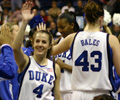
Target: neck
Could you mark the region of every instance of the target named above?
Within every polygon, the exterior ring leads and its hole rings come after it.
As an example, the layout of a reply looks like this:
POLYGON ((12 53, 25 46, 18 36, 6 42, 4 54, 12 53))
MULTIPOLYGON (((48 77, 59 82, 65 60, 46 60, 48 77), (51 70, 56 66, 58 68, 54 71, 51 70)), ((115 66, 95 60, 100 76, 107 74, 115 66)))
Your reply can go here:
POLYGON ((33 55, 33 57, 38 64, 43 65, 47 65, 47 61, 48 61, 46 57, 47 56, 42 57, 36 56, 38 55, 33 55))
POLYGON ((100 31, 100 25, 98 24, 90 24, 88 22, 84 29, 84 31, 95 32, 100 31))

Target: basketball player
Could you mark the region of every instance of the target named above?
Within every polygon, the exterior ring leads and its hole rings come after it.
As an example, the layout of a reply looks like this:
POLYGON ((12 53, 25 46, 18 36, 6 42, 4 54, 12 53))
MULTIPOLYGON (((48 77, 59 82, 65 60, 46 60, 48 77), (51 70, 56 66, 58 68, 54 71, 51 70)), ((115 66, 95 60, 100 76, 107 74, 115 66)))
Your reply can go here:
MULTIPOLYGON (((17 70, 16 72, 14 76, 15 77, 10 80, 1 81, 0 84, 0 97, 4 100, 17 100, 19 90, 19 86, 17 77, 18 75, 17 70)), ((19 29, 19 26, 16 24, 9 22, 8 22, 3 25, 6 25, 8 27, 9 27, 10 30, 12 35, 11 35, 13 39, 14 39, 19 29)), ((18 67, 16 64, 16 68, 18 69, 18 67)), ((5 32, 8 34, 10 33, 5 32)), ((10 59, 12 59, 11 57, 10 59)), ((12 41, 13 43, 13 40, 12 41)))
MULTIPOLYGON (((70 53, 70 50, 67 51, 56 56, 56 60, 57 58, 56 62, 61 68, 61 74, 60 85, 60 89, 62 100, 71 100, 72 98, 72 93, 71 82, 72 66, 72 61, 70 53)), ((62 34, 63 38, 62 36, 59 41, 60 42, 66 37, 70 34, 75 32, 79 31, 79 27, 76 21, 76 16, 73 16, 75 15, 71 12, 67 12, 63 13, 58 17, 57 22, 58 31, 62 34)))
POLYGON ((59 88, 60 70, 59 66, 56 63, 54 68, 54 63, 47 58, 48 56, 49 58, 49 53, 47 52, 50 52, 52 40, 52 36, 49 32, 45 31, 40 31, 35 34, 34 40, 33 44, 34 52, 33 56, 29 56, 25 55, 21 49, 21 45, 22 43, 25 30, 26 27, 29 21, 30 20, 32 19, 34 15, 33 12, 31 15, 31 12, 32 2, 28 1, 23 5, 22 10, 22 15, 23 19, 22 24, 20 30, 17 35, 14 42, 13 46, 15 55, 16 61, 19 67, 20 72, 21 72, 18 78, 21 86, 20 87, 20 91, 18 100, 55 100, 61 100, 59 88))
POLYGON ((72 75, 72 87, 73 91, 72 100, 93 100, 94 97, 98 95, 106 94, 110 95, 110 91, 112 91, 113 87, 113 80, 112 67, 114 63, 118 76, 120 76, 120 71, 119 73, 120 67, 120 52, 120 45, 118 40, 115 36, 107 34, 103 33, 105 32, 100 32, 100 29, 102 25, 104 13, 102 8, 94 2, 93 1, 89 1, 86 5, 84 9, 85 15, 86 21, 87 19, 87 28, 86 30, 82 32, 71 34, 58 44, 52 47, 52 54, 55 55, 66 51, 71 48, 72 58, 73 62, 72 75))
POLYGON ((1 49, 0 47, 1 52, 0 57, 0 81, 13 79, 16 72, 17 72, 16 63, 14 59, 14 56, 12 48, 11 49, 12 37, 11 38, 12 33, 10 32, 10 28, 6 25, 4 25, 6 24, 2 25, 0 35, 0 41, 1 49))

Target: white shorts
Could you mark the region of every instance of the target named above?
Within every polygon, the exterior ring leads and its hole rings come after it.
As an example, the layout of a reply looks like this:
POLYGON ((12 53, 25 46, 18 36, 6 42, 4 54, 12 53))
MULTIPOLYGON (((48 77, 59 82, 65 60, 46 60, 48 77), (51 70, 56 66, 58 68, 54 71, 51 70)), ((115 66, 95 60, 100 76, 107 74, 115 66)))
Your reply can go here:
POLYGON ((62 100, 72 100, 72 92, 61 92, 61 96, 62 100))
POLYGON ((77 91, 73 91, 72 100, 93 100, 94 97, 99 95, 106 94, 110 95, 109 92, 96 92, 98 91, 94 92, 85 92, 77 91))

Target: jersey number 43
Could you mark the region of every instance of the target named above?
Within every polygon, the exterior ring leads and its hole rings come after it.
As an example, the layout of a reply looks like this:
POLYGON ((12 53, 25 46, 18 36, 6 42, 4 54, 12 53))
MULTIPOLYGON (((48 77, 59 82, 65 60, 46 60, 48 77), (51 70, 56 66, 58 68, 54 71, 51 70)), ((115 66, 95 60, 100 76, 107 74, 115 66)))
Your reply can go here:
POLYGON ((102 58, 102 53, 99 51, 94 51, 90 53, 90 58, 94 58, 95 62, 94 64, 89 64, 88 59, 88 51, 83 51, 81 55, 75 60, 75 66, 83 66, 82 69, 82 71, 89 71, 89 67, 87 66, 90 66, 90 69, 95 72, 99 72, 101 70, 102 58), (99 64, 97 65, 99 66, 95 66, 95 63, 99 64), (98 58, 95 58, 95 56, 98 56, 98 58))

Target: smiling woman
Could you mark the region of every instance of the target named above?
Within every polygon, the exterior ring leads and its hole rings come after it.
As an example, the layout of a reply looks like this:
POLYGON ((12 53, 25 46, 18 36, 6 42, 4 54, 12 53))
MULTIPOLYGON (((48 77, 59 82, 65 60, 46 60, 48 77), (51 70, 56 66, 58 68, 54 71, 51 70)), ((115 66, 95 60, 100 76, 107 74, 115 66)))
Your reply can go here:
POLYGON ((34 16, 33 12, 31 15, 31 10, 30 10, 32 6, 32 2, 29 1, 25 3, 22 8, 22 15, 23 19, 22 24, 20 28, 20 30, 16 36, 13 46, 14 50, 15 56, 16 61, 19 67, 20 72, 21 72, 18 78, 19 80, 20 86, 20 90, 18 100, 39 100, 37 99, 46 100, 61 100, 59 88, 60 73, 60 69, 59 66, 48 59, 49 53, 50 48, 51 50, 52 38, 52 37, 50 33, 46 31, 40 31, 36 32, 33 38, 33 42, 32 46, 34 50, 34 52, 33 56, 28 56, 24 54, 21 48, 22 43, 24 34, 25 33, 25 29, 30 19, 31 20, 34 16), (53 95, 54 92, 54 97, 53 95))

